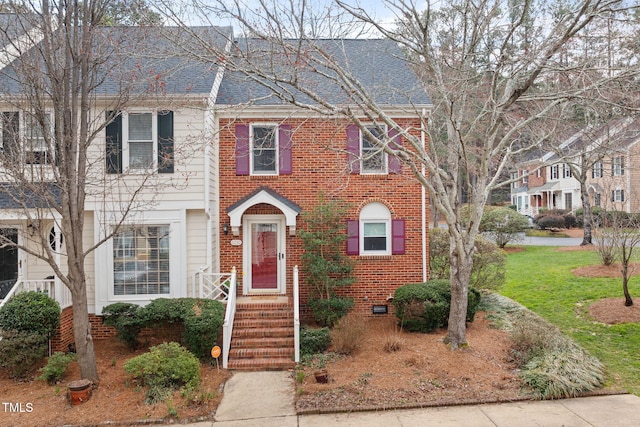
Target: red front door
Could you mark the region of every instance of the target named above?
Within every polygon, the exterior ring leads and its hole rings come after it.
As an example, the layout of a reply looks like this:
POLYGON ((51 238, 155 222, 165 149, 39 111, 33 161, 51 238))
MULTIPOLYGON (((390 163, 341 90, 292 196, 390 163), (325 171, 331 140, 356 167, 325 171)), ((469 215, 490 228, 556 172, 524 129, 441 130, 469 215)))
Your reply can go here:
POLYGON ((251 276, 253 289, 261 289, 274 290, 278 288, 278 259, 279 255, 278 246, 278 223, 251 223, 251 276))

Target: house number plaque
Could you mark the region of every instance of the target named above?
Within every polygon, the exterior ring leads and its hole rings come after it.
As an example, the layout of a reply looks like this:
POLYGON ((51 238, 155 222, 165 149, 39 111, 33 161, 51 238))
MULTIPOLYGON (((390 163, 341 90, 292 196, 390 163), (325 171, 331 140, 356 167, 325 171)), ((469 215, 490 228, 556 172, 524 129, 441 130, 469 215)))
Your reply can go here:
POLYGON ((242 244, 242 240, 238 239, 234 239, 230 241, 230 244, 233 246, 241 246, 242 244))

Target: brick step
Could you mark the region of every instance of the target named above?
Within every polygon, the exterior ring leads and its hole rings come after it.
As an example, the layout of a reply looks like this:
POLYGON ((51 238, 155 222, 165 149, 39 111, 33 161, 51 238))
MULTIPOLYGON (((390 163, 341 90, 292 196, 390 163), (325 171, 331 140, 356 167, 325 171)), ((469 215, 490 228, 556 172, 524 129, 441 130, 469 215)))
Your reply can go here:
POLYGON ((275 328, 294 327, 294 318, 251 318, 247 318, 245 319, 239 319, 234 322, 234 328, 244 329, 249 328, 263 328, 267 327, 271 328, 275 328))
POLYGON ((255 370, 253 371, 262 370, 283 370, 295 368, 295 362, 290 358, 286 358, 271 358, 237 359, 229 361, 229 369, 242 370, 248 371, 255 370))
POLYGON ((259 311, 261 310, 237 310, 235 316, 235 320, 248 319, 270 319, 289 318, 293 318, 293 310, 286 309, 288 310, 259 311))
POLYGON ((236 349, 232 348, 229 353, 229 357, 233 360, 243 359, 280 358, 287 358, 292 359, 294 352, 293 345, 289 348, 276 348, 272 347, 262 348, 238 348, 236 349))
POLYGON ((254 303, 238 303, 236 307, 236 311, 244 311, 248 310, 261 311, 270 311, 289 310, 293 310, 293 306, 288 303, 254 303))
POLYGON ((255 338, 264 337, 268 338, 281 337, 289 337, 294 335, 293 328, 287 327, 271 328, 267 327, 255 328, 236 328, 234 327, 232 335, 232 340, 235 338, 255 338))
POLYGON ((232 340, 232 347, 240 349, 241 348, 256 348, 279 347, 287 348, 288 347, 293 348, 294 344, 294 336, 288 337, 275 337, 267 338, 263 337, 257 338, 236 338, 232 340))

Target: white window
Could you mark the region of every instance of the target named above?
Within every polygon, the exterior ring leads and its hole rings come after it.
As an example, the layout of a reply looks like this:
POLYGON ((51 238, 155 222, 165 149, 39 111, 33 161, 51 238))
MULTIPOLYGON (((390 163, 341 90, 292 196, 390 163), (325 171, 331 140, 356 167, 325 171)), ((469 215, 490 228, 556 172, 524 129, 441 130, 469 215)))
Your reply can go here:
POLYGON ((251 125, 251 173, 257 175, 274 175, 278 173, 278 127, 275 125, 251 125))
POLYGON ((24 130, 25 144, 24 146, 26 158, 26 162, 30 164, 43 164, 50 163, 51 159, 47 145, 47 137, 51 139, 51 116, 48 112, 43 115, 44 123, 42 124, 35 116, 28 114, 25 115, 25 132, 24 130))
POLYGON ((540 178, 542 177, 542 174, 543 168, 539 168, 538 170, 537 168, 537 177, 540 178))
POLYGON ((557 180, 559 176, 558 171, 559 166, 558 165, 554 165, 550 167, 551 179, 553 180, 557 180))
POLYGON ((511 172, 511 178, 513 181, 511 184, 511 189, 514 190, 518 188, 519 186, 517 179, 518 179, 518 172, 511 172))
POLYGON ((598 161, 593 164, 592 173, 592 178, 602 178, 603 176, 603 165, 602 161, 598 161))
POLYGON ((127 133, 125 136, 128 146, 125 152, 128 153, 128 165, 131 170, 144 170, 154 168, 157 156, 156 147, 157 136, 156 127, 157 119, 155 114, 151 112, 130 112, 124 116, 126 122, 124 128, 127 133))
POLYGON ((601 207, 601 193, 595 193, 594 196, 594 206, 597 207, 601 207))
POLYGON ((614 156, 612 160, 612 175, 615 176, 620 176, 624 175, 624 157, 622 156, 614 156))
POLYGON ((624 190, 620 189, 617 189, 612 191, 612 202, 624 202, 624 190))
POLYGON ((527 170, 523 170, 521 171, 522 177, 522 184, 527 184, 528 182, 528 172, 527 170))
POLYGON ((373 138, 364 132, 361 132, 361 151, 361 174, 384 174, 388 173, 387 155, 383 150, 381 141, 385 140, 386 127, 374 126, 368 126, 366 128, 373 138))
POLYGON ((113 287, 114 295, 157 295, 170 293, 169 231, 170 225, 146 225, 142 226, 132 226, 117 233, 113 239, 113 287))
POLYGON ((572 193, 566 193, 564 194, 565 202, 565 210, 570 211, 573 209, 572 204, 572 193))
POLYGON ((563 164, 563 178, 571 178, 572 176, 572 172, 570 166, 567 164, 563 164))
POLYGON ((366 205, 362 210, 360 214, 360 255, 391 255, 391 215, 388 209, 384 204, 378 202, 374 202, 366 205))

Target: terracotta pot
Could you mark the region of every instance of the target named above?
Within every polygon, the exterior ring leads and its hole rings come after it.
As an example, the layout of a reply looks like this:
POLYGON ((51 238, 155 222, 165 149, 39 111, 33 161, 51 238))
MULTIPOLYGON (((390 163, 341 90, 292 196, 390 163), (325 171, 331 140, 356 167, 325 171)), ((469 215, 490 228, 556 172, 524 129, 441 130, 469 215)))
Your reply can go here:
POLYGON ((78 405, 86 401, 90 398, 92 390, 91 385, 91 381, 84 379, 70 382, 67 386, 69 399, 72 405, 78 405))
POLYGON ((314 372, 315 379, 317 383, 328 383, 328 373, 326 369, 322 369, 314 372))

